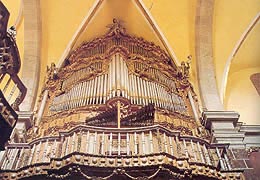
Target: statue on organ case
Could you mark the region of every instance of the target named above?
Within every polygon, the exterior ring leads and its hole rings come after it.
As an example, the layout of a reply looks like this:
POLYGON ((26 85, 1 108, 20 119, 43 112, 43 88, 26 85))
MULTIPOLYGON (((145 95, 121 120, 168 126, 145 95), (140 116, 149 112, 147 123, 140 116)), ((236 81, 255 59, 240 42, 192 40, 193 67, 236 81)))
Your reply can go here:
POLYGON ((48 65, 47 68, 47 81, 50 80, 55 80, 57 77, 57 69, 55 64, 53 63, 52 62, 50 68, 48 65))
POLYGON ((182 79, 188 79, 189 77, 189 73, 191 61, 192 56, 190 55, 186 58, 190 59, 186 62, 182 61, 181 64, 182 65, 178 67, 178 76, 182 79))
POLYGON ((113 23, 106 26, 110 29, 109 30, 107 34, 109 36, 113 36, 114 34, 117 39, 118 37, 119 39, 120 35, 124 35, 126 32, 125 28, 122 25, 123 21, 121 21, 117 19, 114 18, 113 21, 113 23))

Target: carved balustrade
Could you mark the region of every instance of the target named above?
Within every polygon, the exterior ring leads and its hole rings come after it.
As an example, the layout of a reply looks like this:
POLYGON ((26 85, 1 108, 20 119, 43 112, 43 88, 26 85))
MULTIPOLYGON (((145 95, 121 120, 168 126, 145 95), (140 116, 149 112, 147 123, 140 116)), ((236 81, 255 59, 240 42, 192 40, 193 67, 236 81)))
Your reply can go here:
POLYGON ((1 113, 0 117, 0 150, 4 150, 4 145, 8 140, 15 125, 18 117, 15 111, 19 110, 19 106, 23 100, 26 94, 26 88, 18 76, 18 73, 20 69, 21 64, 20 59, 19 52, 15 42, 14 35, 11 33, 7 32, 7 24, 9 17, 9 13, 1 1, 0 4, 0 89, 0 109, 1 113))
MULTIPOLYGON (((168 165, 183 169, 195 168, 193 173, 197 172, 202 174, 208 171, 212 176, 217 178, 219 169, 227 171, 231 169, 225 151, 226 145, 216 147, 210 144, 206 141, 202 139, 189 136, 181 136, 179 132, 175 131, 171 131, 160 125, 138 128, 124 128, 120 129, 114 128, 106 128, 86 126, 81 125, 68 131, 59 132, 59 136, 46 137, 37 139, 29 143, 19 144, 9 144, 6 151, 3 159, 1 169, 7 172, 10 170, 15 171, 16 176, 22 175, 29 170, 32 165, 36 168, 44 165, 46 169, 59 169, 71 163, 73 163, 97 167, 135 167, 149 165, 168 165)), ((35 175, 36 171, 29 171, 28 174, 35 175)))

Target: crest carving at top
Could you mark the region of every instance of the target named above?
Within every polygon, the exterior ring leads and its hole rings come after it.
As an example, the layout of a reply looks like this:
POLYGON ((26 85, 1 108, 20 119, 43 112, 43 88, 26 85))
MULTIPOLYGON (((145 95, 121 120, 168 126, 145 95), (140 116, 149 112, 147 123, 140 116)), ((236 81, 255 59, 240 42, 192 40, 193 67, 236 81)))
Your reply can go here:
POLYGON ((115 18, 114 17, 113 22, 114 23, 107 25, 107 29, 108 27, 109 29, 107 33, 107 36, 116 36, 114 37, 119 38, 120 35, 124 35, 126 34, 126 30, 125 29, 122 25, 122 21, 119 20, 115 18))

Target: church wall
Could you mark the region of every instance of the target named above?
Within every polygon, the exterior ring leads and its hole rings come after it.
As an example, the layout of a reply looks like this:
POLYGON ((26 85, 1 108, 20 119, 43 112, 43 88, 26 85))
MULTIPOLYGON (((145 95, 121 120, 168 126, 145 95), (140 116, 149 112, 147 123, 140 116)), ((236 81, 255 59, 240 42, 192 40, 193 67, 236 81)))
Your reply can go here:
POLYGON ((228 87, 226 95, 225 108, 229 110, 233 110, 238 112, 240 113, 240 117, 239 121, 243 122, 247 124, 259 124, 260 122, 260 113, 259 109, 260 105, 260 97, 258 93, 250 79, 250 76, 255 73, 260 72, 260 68, 249 68, 251 69, 246 69, 232 73, 228 82, 228 87))

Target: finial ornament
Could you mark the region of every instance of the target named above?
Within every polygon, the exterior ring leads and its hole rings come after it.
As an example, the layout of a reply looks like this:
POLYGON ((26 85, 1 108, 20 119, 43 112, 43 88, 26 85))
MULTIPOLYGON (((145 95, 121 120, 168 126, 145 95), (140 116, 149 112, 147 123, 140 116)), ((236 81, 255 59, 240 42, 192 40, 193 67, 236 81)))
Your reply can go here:
POLYGON ((181 79, 188 79, 189 77, 189 73, 190 67, 192 56, 190 55, 187 57, 188 61, 184 62, 186 61, 182 61, 181 63, 181 67, 180 65, 178 69, 178 74, 181 79))
POLYGON ((178 66, 177 71, 177 77, 180 81, 180 83, 182 86, 183 87, 188 87, 190 84, 188 80, 189 78, 189 73, 191 61, 192 56, 190 54, 187 58, 188 60, 186 62, 184 61, 181 62, 181 66, 178 66))
POLYGON ((115 18, 113 18, 113 23, 108 25, 107 24, 107 28, 109 28, 109 29, 107 33, 108 36, 116 36, 114 37, 118 38, 121 36, 119 35, 124 35, 126 34, 126 30, 125 29, 122 25, 123 21, 119 20, 115 18))
POLYGON ((51 63, 51 66, 49 66, 51 67, 47 66, 47 81, 50 80, 55 80, 57 77, 57 69, 55 63, 51 63))

